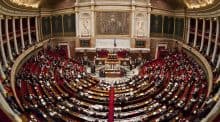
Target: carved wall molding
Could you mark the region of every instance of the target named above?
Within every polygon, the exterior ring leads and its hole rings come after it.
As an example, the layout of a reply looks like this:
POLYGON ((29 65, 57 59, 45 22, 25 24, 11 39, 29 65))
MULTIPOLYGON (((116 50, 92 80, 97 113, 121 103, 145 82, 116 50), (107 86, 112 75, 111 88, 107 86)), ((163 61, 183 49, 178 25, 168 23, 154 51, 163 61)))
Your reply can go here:
POLYGON ((0 0, 0 13, 5 15, 14 16, 38 16, 40 15, 39 10, 40 9, 35 9, 21 8, 13 5, 7 2, 5 1, 7 0, 0 0))

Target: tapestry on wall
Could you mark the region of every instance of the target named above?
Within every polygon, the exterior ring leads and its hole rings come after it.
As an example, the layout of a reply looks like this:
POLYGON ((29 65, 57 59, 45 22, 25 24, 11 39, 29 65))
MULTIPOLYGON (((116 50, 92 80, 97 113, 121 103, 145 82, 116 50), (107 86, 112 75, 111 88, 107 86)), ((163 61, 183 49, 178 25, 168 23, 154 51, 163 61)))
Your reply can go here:
POLYGON ((164 36, 169 37, 170 37, 169 34, 170 36, 171 34, 171 38, 174 32, 174 18, 173 17, 165 16, 164 15, 164 19, 163 30, 164 36))
POLYGON ((184 18, 176 18, 175 25, 175 37, 178 37, 183 38, 184 22, 184 18))
POLYGON ((70 14, 72 15, 64 15, 63 20, 64 27, 64 31, 65 35, 70 34, 74 34, 75 36, 75 29, 76 31, 75 26, 75 14, 70 14))
POLYGON ((97 12, 96 15, 96 33, 100 35, 129 35, 130 31, 130 13, 128 12, 97 12))
POLYGON ((52 19, 52 25, 53 35, 61 35, 63 31, 62 28, 62 16, 60 15, 58 16, 53 16, 52 19))
POLYGON ((42 32, 44 37, 50 35, 51 34, 51 30, 50 17, 42 17, 42 32))
POLYGON ((162 15, 157 15, 151 14, 151 28, 150 26, 151 33, 153 33, 162 34, 162 15))

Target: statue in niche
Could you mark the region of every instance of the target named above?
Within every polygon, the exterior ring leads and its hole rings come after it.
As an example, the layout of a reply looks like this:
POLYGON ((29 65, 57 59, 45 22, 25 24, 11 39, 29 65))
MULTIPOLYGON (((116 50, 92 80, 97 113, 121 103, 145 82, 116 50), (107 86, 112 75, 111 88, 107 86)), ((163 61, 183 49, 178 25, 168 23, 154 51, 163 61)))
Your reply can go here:
POLYGON ((142 19, 138 18, 136 20, 136 25, 137 29, 136 27, 136 32, 137 36, 144 36, 144 21, 142 19))
POLYGON ((88 18, 81 19, 82 21, 82 25, 81 28, 82 26, 81 34, 84 36, 89 36, 89 22, 88 18))

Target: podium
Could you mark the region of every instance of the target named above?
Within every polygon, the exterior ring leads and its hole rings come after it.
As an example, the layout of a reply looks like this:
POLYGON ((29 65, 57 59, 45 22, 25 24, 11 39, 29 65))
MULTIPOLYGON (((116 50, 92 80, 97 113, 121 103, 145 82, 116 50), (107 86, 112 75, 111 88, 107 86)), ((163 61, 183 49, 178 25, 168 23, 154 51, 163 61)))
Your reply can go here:
POLYGON ((105 69, 105 77, 121 77, 122 75, 121 70, 107 69, 105 69))
POLYGON ((106 60, 105 59, 105 64, 113 64, 111 65, 116 64, 120 64, 120 62, 117 56, 117 54, 115 54, 111 53, 113 54, 108 54, 108 56, 106 60))
POLYGON ((117 54, 111 53, 109 53, 107 59, 105 61, 105 70, 104 68, 105 76, 108 77, 120 77, 122 73, 121 72, 120 65, 120 61, 117 56, 117 54))
POLYGON ((111 53, 105 58, 99 58, 99 57, 95 59, 95 64, 98 65, 113 64, 119 64, 124 66, 128 66, 130 62, 129 58, 118 58, 117 54, 113 53, 111 53))
POLYGON ((129 58, 123 58, 118 56, 118 54, 113 51, 109 53, 108 52, 107 56, 103 57, 97 57, 95 60, 95 64, 98 65, 104 66, 103 65, 105 66, 103 67, 99 70, 100 72, 100 76, 103 77, 120 77, 124 75, 125 74, 125 70, 120 66, 129 66, 130 61, 129 58))

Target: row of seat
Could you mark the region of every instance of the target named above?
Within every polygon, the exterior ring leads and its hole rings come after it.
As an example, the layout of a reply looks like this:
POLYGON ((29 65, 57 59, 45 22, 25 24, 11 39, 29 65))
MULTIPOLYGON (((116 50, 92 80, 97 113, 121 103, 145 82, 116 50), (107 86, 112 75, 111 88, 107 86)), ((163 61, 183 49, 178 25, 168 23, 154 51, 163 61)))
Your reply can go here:
MULTIPOLYGON (((185 54, 181 52, 176 52, 170 54, 163 59, 154 60, 146 63, 141 67, 139 75, 134 76, 127 81, 116 84, 114 84, 115 98, 114 117, 115 121, 163 121, 176 120, 180 121, 193 120, 206 105, 207 93, 207 81, 204 72, 196 62, 185 54)), ((84 120, 89 121, 107 121, 108 113, 109 90, 110 86, 104 82, 100 82, 86 73, 84 67, 79 62, 69 59, 63 58, 57 51, 45 50, 47 51, 42 51, 35 56, 31 57, 20 71, 19 76, 17 76, 17 82, 20 82, 22 91, 20 98, 26 111, 34 113, 27 117, 32 120, 59 120, 66 121, 73 120, 80 121, 84 120), (51 106, 50 110, 45 106, 51 106)))

